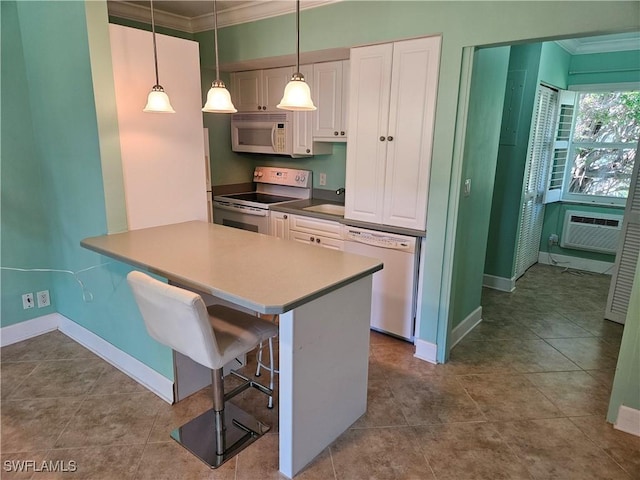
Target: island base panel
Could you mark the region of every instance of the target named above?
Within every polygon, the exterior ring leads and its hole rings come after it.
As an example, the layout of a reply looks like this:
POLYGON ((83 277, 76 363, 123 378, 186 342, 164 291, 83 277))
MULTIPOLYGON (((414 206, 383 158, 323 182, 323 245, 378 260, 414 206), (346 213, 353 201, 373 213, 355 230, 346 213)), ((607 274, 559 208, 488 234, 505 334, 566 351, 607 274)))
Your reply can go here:
POLYGON ((280 472, 291 479, 360 417, 366 412, 372 275, 370 275, 280 316, 280 406, 280 472))

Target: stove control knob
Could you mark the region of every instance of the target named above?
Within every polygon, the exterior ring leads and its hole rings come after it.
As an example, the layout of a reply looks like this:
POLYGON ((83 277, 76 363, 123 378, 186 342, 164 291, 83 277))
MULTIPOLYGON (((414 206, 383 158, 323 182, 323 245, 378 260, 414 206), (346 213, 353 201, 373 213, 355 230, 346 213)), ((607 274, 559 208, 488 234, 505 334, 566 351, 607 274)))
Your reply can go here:
POLYGON ((300 181, 300 177, 298 174, 295 178, 295 181, 298 182, 300 181))
POLYGON ((259 177, 259 178, 263 176, 263 172, 259 171, 261 172, 258 172, 257 176, 259 177))
POLYGON ((303 175, 304 176, 301 176, 299 181, 302 183, 304 183, 306 179, 307 178, 303 175))

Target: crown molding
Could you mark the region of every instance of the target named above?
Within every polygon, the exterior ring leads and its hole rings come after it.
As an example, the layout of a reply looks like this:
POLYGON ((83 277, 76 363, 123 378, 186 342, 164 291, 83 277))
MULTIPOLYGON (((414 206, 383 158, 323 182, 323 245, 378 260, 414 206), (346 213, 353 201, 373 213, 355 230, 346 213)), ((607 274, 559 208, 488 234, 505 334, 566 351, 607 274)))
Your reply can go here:
POLYGON ((580 38, 561 40, 555 42, 572 55, 602 53, 619 51, 640 50, 640 37, 637 33, 628 35, 626 34, 607 35, 600 37, 580 38))
MULTIPOLYGON (((236 6, 218 12, 218 28, 225 27, 274 17, 295 12, 295 3, 288 1, 276 1, 270 2, 255 1, 251 2, 244 2, 236 6)), ((155 25, 177 30, 188 33, 197 33, 214 29, 213 13, 191 18, 166 12, 155 8, 154 13, 155 25)), ((150 24, 150 8, 126 2, 107 1, 109 15, 121 18, 150 24)), ((343 1, 341 0, 305 0, 301 5, 301 10, 305 10, 343 1)))

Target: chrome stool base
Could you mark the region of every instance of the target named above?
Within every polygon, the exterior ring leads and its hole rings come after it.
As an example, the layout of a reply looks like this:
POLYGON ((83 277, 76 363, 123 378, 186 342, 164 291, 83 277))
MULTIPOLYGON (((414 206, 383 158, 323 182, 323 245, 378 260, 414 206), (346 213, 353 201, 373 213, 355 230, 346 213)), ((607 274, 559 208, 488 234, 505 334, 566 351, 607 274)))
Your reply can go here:
POLYGON ((270 428, 241 409, 230 403, 226 403, 224 410, 224 440, 225 444, 221 450, 217 448, 217 438, 215 426, 215 411, 211 409, 171 432, 171 437, 177 442, 214 470, 266 433, 270 428), (217 450, 225 451, 222 455, 216 454, 217 450))

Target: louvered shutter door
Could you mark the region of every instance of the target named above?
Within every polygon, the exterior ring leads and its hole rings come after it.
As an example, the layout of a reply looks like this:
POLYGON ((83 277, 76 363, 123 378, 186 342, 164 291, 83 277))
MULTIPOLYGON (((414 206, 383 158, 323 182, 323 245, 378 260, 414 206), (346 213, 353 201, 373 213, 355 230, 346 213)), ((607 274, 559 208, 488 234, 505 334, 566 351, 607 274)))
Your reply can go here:
POLYGON ((625 211, 622 230, 608 297, 607 306, 604 318, 624 324, 631 294, 636 267, 640 251, 640 160, 637 155, 637 149, 629 194, 625 211))
POLYGON ((547 177, 547 188, 544 198, 544 204, 560 201, 562 194, 563 185, 565 170, 567 163, 575 112, 577 93, 570 91, 558 91, 554 100, 558 102, 556 136, 552 151, 552 157, 547 177))
POLYGON ((519 278, 531 266, 537 262, 544 215, 544 206, 542 202, 542 197, 546 187, 547 173, 551 164, 551 155, 554 141, 557 101, 558 94, 555 90, 541 85, 538 91, 538 96, 533 116, 523 186, 523 192, 522 205, 515 262, 515 277, 519 278))

